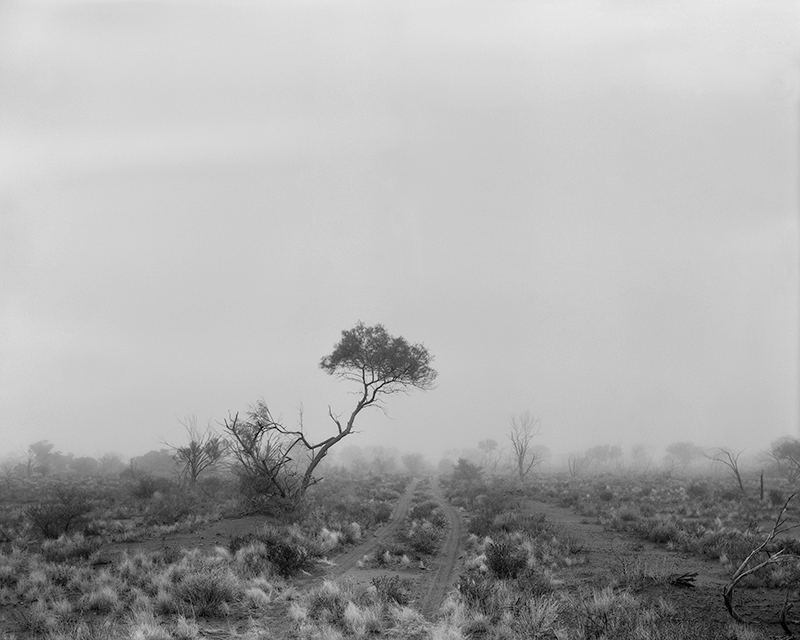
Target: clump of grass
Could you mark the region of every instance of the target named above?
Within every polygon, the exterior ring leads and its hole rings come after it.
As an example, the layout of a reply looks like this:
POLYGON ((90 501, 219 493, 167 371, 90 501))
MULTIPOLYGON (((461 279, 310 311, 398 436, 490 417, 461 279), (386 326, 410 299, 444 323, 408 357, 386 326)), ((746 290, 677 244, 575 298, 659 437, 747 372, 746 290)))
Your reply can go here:
POLYGON ((258 565, 261 559, 266 560, 274 568, 275 572, 284 577, 290 577, 303 570, 310 568, 313 558, 307 544, 303 544, 298 538, 300 534, 295 530, 293 538, 287 535, 287 530, 274 527, 265 527, 259 533, 233 537, 229 544, 230 551, 236 554, 244 547, 249 547, 242 556, 242 563, 258 565))
POLYGON ((90 538, 86 537, 81 533, 76 533, 71 535, 63 534, 57 539, 51 539, 43 541, 41 547, 41 553, 45 560, 52 562, 67 562, 90 559, 101 548, 102 544, 102 540, 95 538, 90 538))
POLYGON ((220 558, 198 556, 193 558, 187 557, 179 571, 175 574, 174 596, 179 603, 198 616, 210 617, 227 615, 232 604, 240 600, 244 592, 240 581, 225 561, 220 558))
POLYGON ((422 521, 414 521, 411 526, 406 535, 410 548, 416 552, 425 555, 429 555, 433 554, 437 551, 443 532, 426 519, 422 521))
POLYGON ((384 603, 405 606, 411 602, 411 580, 395 575, 393 576, 384 575, 373 578, 372 585, 375 587, 378 599, 384 603))
POLYGON ((46 539, 55 539, 70 532, 70 527, 74 529, 83 523, 85 514, 91 511, 89 497, 86 493, 70 487, 58 487, 47 500, 29 507, 25 511, 25 515, 33 529, 46 539))
POLYGON ((505 539, 489 543, 486 547, 486 560, 487 566, 495 577, 502 580, 516 578, 526 566, 528 558, 527 551, 522 547, 514 543, 508 539, 505 539))

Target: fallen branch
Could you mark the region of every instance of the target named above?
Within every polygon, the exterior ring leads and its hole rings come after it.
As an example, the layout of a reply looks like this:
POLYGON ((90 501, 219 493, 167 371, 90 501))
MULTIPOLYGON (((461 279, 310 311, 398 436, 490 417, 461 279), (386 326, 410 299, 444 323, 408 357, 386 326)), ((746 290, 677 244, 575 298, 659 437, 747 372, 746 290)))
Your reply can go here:
POLYGON ((686 587, 693 588, 696 586, 694 582, 698 575, 698 572, 689 572, 675 577, 670 580, 671 584, 675 586, 682 587, 686 587))

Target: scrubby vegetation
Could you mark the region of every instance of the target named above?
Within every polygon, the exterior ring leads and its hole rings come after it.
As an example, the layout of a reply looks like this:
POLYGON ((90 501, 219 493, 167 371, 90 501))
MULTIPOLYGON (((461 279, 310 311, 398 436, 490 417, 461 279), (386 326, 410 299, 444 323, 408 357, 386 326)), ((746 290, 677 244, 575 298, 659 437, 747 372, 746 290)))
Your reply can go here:
MULTIPOLYGON (((624 535, 711 560, 731 576, 762 540, 793 488, 786 478, 768 475, 763 500, 755 489, 757 478, 742 475, 744 491, 726 475, 619 473, 538 473, 533 483, 529 476, 487 474, 482 466, 461 457, 441 479, 417 478, 406 514, 361 562, 361 579, 323 580, 331 557, 365 541, 386 524, 412 478, 404 475, 366 475, 329 467, 325 481, 311 486, 302 499, 258 509, 259 527, 212 541, 203 547, 165 545, 170 536, 199 535, 214 523, 255 513, 236 476, 220 472, 196 477, 194 482, 138 470, 115 475, 19 475, 0 489, 0 607, 11 613, 1 629, 8 638, 191 638, 212 637, 325 639, 383 637, 435 640, 531 638, 581 640, 592 638, 721 638, 758 640, 767 636, 733 621, 689 620, 669 592, 681 583, 665 569, 638 558, 621 558, 610 572, 598 573, 588 560, 591 549, 526 504, 533 499, 570 508, 585 521, 624 535), (440 482, 449 503, 460 509, 467 534, 459 552, 463 558, 449 598, 436 616, 423 617, 419 593, 450 529, 434 482, 440 482), (592 579, 574 579, 582 571, 592 579)), ((781 558, 742 578, 737 588, 788 589, 800 584, 800 544, 789 534, 768 541, 761 555, 781 558)))

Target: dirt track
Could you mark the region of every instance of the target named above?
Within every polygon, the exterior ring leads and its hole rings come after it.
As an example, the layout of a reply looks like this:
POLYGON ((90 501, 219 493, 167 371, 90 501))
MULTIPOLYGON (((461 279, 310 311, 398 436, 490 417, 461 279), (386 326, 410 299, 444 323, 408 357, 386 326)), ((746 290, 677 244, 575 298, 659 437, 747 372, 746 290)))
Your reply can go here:
POLYGON ((387 542, 397 533, 403 521, 410 506, 413 493, 419 480, 415 480, 410 483, 396 505, 387 524, 376 532, 373 537, 363 542, 347 552, 333 559, 335 566, 328 571, 326 577, 337 577, 355 569, 358 561, 366 555, 370 553, 382 543, 387 542))
POLYGON ((443 496, 438 479, 433 479, 432 486, 435 497, 446 515, 448 522, 448 532, 437 556, 433 575, 426 582, 423 588, 419 599, 420 609, 424 616, 431 619, 436 613, 456 580, 463 534, 463 522, 460 514, 443 496))
POLYGON ((436 556, 426 562, 425 569, 418 566, 401 569, 397 568, 365 569, 357 568, 358 561, 375 550, 379 545, 391 542, 399 530, 410 506, 417 480, 410 484, 396 506, 389 522, 370 538, 347 552, 332 559, 335 565, 327 571, 323 577, 328 578, 347 576, 362 582, 366 582, 379 575, 396 575, 411 579, 414 584, 414 603, 426 617, 433 618, 456 580, 463 533, 463 525, 461 515, 444 497, 437 480, 431 480, 434 497, 439 503, 448 521, 448 530, 436 556))

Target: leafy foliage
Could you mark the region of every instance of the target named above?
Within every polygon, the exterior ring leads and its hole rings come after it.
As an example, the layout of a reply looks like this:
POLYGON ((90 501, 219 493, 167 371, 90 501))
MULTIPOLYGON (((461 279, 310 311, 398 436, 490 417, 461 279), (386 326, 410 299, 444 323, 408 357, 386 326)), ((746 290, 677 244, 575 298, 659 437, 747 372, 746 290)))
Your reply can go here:
POLYGON ((382 325, 367 326, 360 322, 352 329, 343 331, 341 340, 335 347, 332 353, 321 360, 320 367, 328 373, 364 385, 370 398, 375 399, 379 393, 389 393, 407 387, 430 389, 437 375, 431 364, 433 357, 423 345, 409 343, 404 337, 392 337, 382 325))

